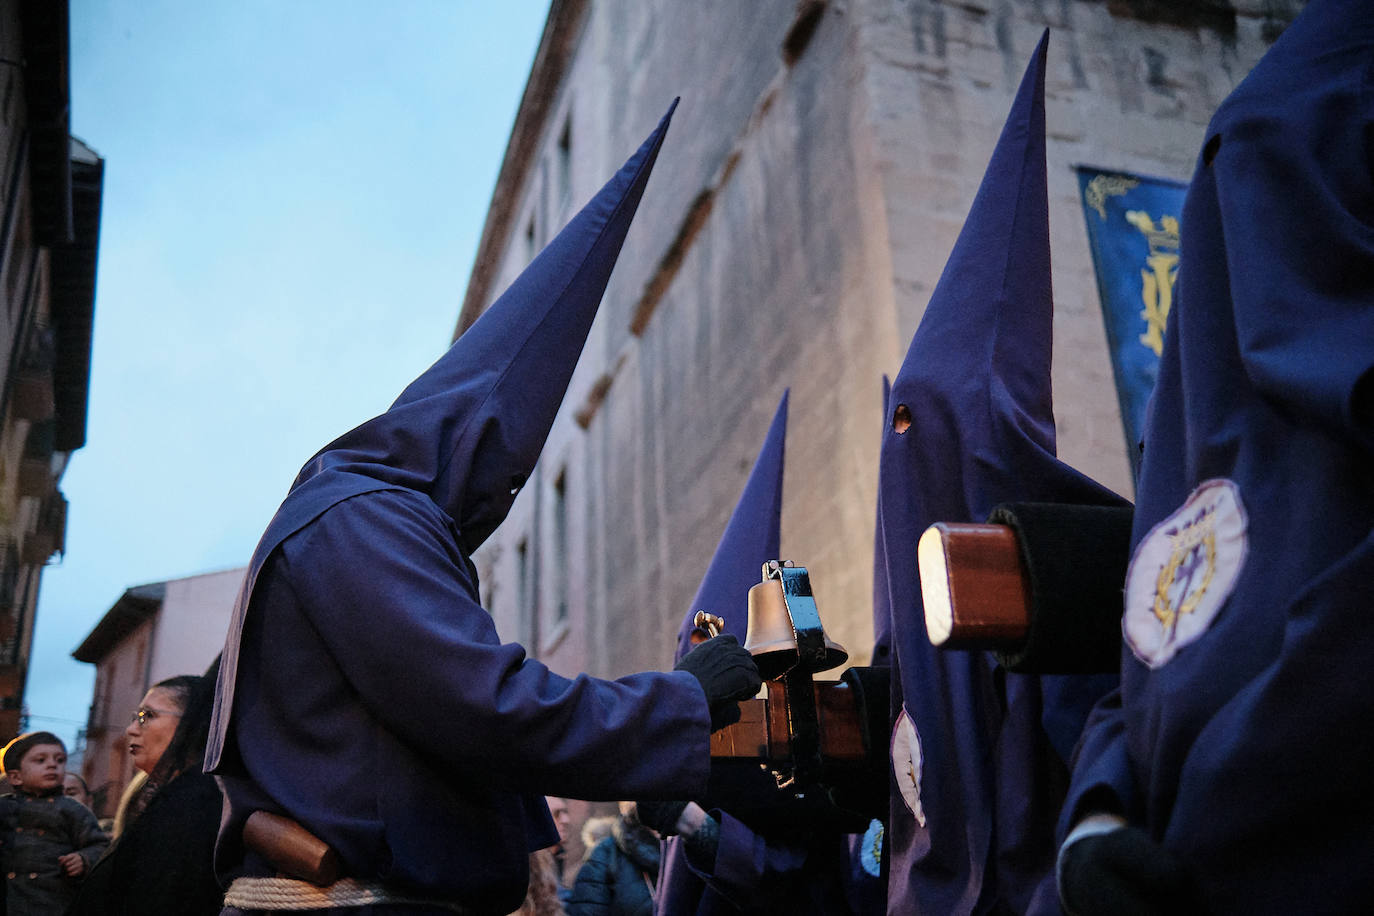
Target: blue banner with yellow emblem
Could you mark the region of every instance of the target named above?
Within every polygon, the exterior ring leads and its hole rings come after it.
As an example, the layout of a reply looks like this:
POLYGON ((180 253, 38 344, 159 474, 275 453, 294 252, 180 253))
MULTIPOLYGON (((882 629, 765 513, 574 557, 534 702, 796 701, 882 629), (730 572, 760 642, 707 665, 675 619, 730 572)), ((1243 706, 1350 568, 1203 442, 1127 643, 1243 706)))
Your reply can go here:
POLYGON ((1157 377, 1158 363, 1178 270, 1179 223, 1186 187, 1184 183, 1078 166, 1077 170, 1081 197, 1111 355, 1128 452, 1133 472, 1137 472, 1147 402, 1157 377))

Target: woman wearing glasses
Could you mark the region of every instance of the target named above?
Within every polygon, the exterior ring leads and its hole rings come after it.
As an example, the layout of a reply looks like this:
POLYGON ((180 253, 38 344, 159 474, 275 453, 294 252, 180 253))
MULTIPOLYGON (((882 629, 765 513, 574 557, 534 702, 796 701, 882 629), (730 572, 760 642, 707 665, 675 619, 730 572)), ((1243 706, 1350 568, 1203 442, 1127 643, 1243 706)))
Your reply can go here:
POLYGON ((68 916, 163 914, 219 914, 223 897, 213 875, 213 850, 220 818, 222 800, 214 778, 201 772, 218 664, 217 660, 203 677, 184 675, 161 681, 148 691, 125 731, 134 766, 146 776, 143 787, 129 796, 121 817, 122 829, 103 858, 95 866, 68 916))

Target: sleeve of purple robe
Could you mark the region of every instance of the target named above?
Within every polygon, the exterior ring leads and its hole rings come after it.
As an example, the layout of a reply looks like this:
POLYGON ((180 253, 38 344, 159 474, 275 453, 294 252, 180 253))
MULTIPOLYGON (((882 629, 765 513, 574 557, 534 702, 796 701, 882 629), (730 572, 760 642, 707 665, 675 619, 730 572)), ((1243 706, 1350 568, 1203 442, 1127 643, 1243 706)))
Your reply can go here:
POLYGON ((1136 792, 1130 771, 1126 748, 1120 692, 1118 688, 1106 695, 1093 710, 1084 727, 1074 760, 1070 785, 1064 804, 1058 830, 1058 839, 1061 843, 1076 822, 1096 809, 1126 816, 1136 808, 1136 792))
POLYGON ((1167 838, 1191 856, 1218 862, 1244 848, 1250 867, 1274 874, 1306 874, 1334 900, 1355 900, 1351 889, 1367 882, 1367 864, 1374 853, 1374 837, 1364 799, 1374 741, 1364 724, 1374 720, 1374 695, 1354 672, 1367 670, 1374 657, 1374 629, 1369 616, 1374 604, 1374 534, 1359 549, 1320 577, 1290 608, 1278 655, 1266 671, 1223 705, 1199 733, 1180 783, 1167 838))
POLYGON ((1237 336, 1245 371, 1260 392, 1287 407, 1305 423, 1314 420, 1344 439, 1355 438, 1366 450, 1374 446, 1371 416, 1352 417, 1352 395, 1360 379, 1368 377, 1374 366, 1374 160, 1369 148, 1374 136, 1374 60, 1367 53, 1363 80, 1324 81, 1293 101, 1294 107, 1306 107, 1302 130, 1293 130, 1293 119, 1243 118, 1224 139, 1218 135, 1212 163, 1225 240, 1237 336))
POLYGON ((802 873, 808 857, 807 849, 770 842, 721 809, 710 812, 720 825, 719 843, 714 863, 710 870, 701 868, 688 856, 689 865, 711 890, 728 900, 745 912, 766 912, 768 901, 778 898, 781 884, 804 880, 802 873))
POLYGON ((690 673, 643 673, 608 682, 583 675, 567 680, 527 657, 518 644, 501 644, 489 613, 475 599, 475 588, 446 517, 422 495, 386 490, 341 502, 291 539, 287 577, 304 612, 364 708, 423 755, 481 774, 495 786, 528 792, 594 799, 683 797, 704 792, 709 768, 709 719, 705 696, 690 673))

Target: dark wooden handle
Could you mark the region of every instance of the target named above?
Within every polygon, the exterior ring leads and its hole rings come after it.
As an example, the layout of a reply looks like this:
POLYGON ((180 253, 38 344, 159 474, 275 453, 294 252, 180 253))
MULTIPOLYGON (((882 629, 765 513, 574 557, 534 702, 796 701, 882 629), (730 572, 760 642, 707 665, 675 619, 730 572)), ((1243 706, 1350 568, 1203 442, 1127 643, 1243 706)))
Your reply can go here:
POLYGON ((334 883, 340 875, 340 861, 334 849, 316 837, 294 820, 265 811, 256 811, 248 817, 243 829, 243 840, 247 848, 257 853, 281 873, 322 887, 334 883))
MULTIPOLYGON (((768 682, 768 699, 751 699, 740 703, 741 720, 711 734, 711 757, 721 759, 749 759, 783 764, 790 758, 791 750, 787 704, 783 687, 779 682, 768 682)), ((823 761, 859 761, 865 758, 859 707, 853 690, 841 682, 815 682, 821 754, 823 761)))
MULTIPOLYGON (((949 630, 947 638, 937 644, 947 648, 995 648, 1025 640, 1030 627, 1031 617, 1030 587, 1014 531, 1006 525, 941 523, 932 527, 939 530, 944 550, 947 583, 934 583, 947 586, 949 618, 942 625, 949 630)), ((922 568, 923 594, 929 585, 922 568)), ((927 600, 927 615, 936 602, 927 600)), ((928 624, 934 642, 936 628, 928 624)))

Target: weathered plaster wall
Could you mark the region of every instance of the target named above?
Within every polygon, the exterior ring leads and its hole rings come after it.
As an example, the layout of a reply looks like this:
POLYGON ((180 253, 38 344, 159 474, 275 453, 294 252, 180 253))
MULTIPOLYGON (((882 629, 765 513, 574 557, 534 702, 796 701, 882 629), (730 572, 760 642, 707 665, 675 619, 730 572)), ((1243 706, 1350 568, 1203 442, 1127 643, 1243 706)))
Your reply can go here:
POLYGON ((240 567, 168 581, 161 609, 156 619, 156 631, 148 680, 150 684, 178 675, 203 673, 223 648, 234 603, 245 576, 246 568, 240 567))
POLYGON ((1186 180, 1210 112, 1254 64, 1296 2, 1246 0, 1229 30, 1135 19, 1129 0, 864 0, 667 3, 600 0, 592 4, 546 129, 543 153, 529 170, 493 296, 641 141, 676 94, 683 99, 536 477, 477 560, 499 631, 532 647, 557 670, 612 675, 670 664, 674 633, 730 514, 782 391, 790 386, 782 555, 808 567, 826 627, 862 662, 870 650, 873 516, 883 372, 894 375, 967 211, 1029 55, 1046 26, 1052 30, 1047 84, 1052 243, 1057 306, 1055 380, 1061 456, 1124 494, 1132 489, 1072 165, 1082 163, 1186 180), (562 474, 567 534, 558 550, 554 481, 562 474))
POLYGON ((1152 23, 1111 12, 1129 4, 1057 0, 963 0, 957 3, 893 0, 852 5, 861 22, 871 107, 890 226, 900 335, 909 341, 958 232, 1029 57, 1045 28, 1051 30, 1046 87, 1051 236, 1056 304, 1054 381, 1061 457, 1125 495, 1133 493, 1097 293, 1073 166, 1083 164, 1187 181, 1210 114, 1268 48, 1266 37, 1295 12, 1296 3, 1253 3, 1235 17, 1235 33, 1152 23))

